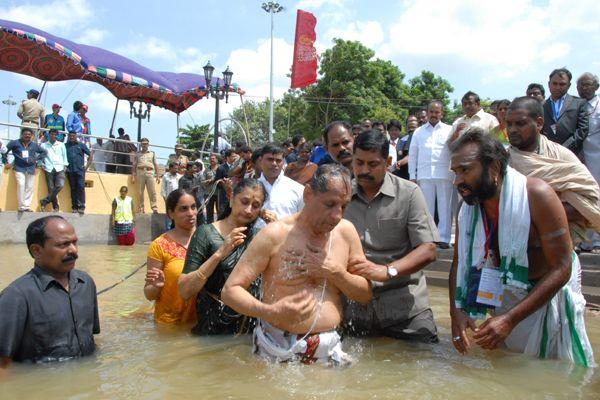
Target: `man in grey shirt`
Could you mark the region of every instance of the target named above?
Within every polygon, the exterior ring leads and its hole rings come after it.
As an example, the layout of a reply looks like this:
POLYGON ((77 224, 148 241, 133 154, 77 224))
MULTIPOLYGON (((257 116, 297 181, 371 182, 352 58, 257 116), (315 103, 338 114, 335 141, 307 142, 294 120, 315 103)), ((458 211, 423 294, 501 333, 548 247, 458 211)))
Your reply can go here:
POLYGON ((343 216, 353 223, 359 234, 368 262, 350 262, 349 271, 371 280, 373 288, 373 298, 369 304, 364 306, 352 301, 346 301, 344 313, 344 327, 347 333, 355 335, 380 335, 403 339, 408 339, 431 343, 438 342, 437 331, 430 306, 425 278, 421 270, 436 259, 436 249, 435 242, 439 241, 439 234, 426 205, 423 194, 416 184, 397 177, 386 171, 390 163, 388 138, 376 131, 367 131, 358 135, 354 142, 353 168, 354 172, 352 199, 343 216))
POLYGON ((26 230, 26 240, 29 251, 35 261, 33 269, 13 282, 0 293, 0 368, 8 366, 11 361, 26 362, 36 362, 59 361, 88 355, 94 353, 95 347, 93 335, 100 332, 95 282, 87 273, 74 269, 77 256, 77 237, 73 227, 60 216, 52 215, 33 221, 26 230))

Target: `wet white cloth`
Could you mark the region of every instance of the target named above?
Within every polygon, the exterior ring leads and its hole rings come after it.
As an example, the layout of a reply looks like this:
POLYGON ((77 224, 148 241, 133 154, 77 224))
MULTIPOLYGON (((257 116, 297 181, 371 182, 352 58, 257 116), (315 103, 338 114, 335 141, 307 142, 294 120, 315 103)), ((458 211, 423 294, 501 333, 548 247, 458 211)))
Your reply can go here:
MULTIPOLYGON (((586 302, 581 291, 581 268, 577 255, 572 253, 572 263, 571 278, 548 303, 519 323, 505 340, 505 346, 509 350, 544 358, 568 360, 573 363, 586 367, 591 367, 595 365, 593 351, 586 332, 584 320, 585 306, 586 302)), ((507 286, 504 293, 504 300, 502 306, 496 310, 496 313, 502 314, 508 311, 522 301, 528 294, 527 290, 507 286)))
MULTIPOLYGON (((253 352, 271 361, 278 362, 299 361, 306 355, 308 347, 307 342, 307 334, 298 338, 299 335, 286 332, 273 326, 260 319, 253 332, 253 352)), ((341 339, 339 335, 334 329, 330 331, 318 333, 319 337, 319 343, 317 348, 310 358, 314 358, 321 363, 331 363, 338 365, 349 362, 349 357, 343 352, 341 344, 341 339)))

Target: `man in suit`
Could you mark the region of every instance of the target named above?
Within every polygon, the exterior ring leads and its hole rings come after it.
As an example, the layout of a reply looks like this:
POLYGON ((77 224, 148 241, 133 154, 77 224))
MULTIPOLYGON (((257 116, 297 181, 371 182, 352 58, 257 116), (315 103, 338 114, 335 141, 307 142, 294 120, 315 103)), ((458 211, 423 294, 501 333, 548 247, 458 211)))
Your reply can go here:
POLYGON ((588 134, 588 116, 586 110, 586 100, 566 94, 570 87, 572 76, 571 72, 565 68, 560 68, 551 72, 548 84, 551 95, 544 103, 544 119, 543 134, 547 136, 549 140, 560 144, 577 154, 580 152, 583 143, 588 134))

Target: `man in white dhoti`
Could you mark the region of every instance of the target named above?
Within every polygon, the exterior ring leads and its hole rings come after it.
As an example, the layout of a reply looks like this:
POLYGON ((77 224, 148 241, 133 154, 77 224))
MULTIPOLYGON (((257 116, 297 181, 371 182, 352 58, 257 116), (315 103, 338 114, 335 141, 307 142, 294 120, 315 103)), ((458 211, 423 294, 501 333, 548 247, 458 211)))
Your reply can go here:
POLYGON ((585 302, 581 290, 579 261, 573 250, 565 211, 558 197, 551 187, 540 179, 525 176, 508 166, 508 154, 502 145, 478 128, 471 128, 450 145, 451 168, 456 175, 455 184, 465 203, 460 210, 456 235, 457 244, 450 275, 450 292, 453 344, 460 353, 465 354, 471 346, 466 329, 472 329, 474 342, 481 347, 490 350, 500 347, 544 358, 559 358, 587 367, 594 365, 593 352, 585 330, 584 320, 585 302), (483 319, 478 327, 474 321, 483 319))

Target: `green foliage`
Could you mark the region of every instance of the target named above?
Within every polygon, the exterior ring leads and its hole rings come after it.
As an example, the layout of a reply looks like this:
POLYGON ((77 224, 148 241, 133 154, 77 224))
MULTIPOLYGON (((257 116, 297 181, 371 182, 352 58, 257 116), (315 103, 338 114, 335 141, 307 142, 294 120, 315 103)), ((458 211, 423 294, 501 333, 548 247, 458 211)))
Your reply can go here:
POLYGON ((209 131, 210 127, 209 123, 204 125, 188 125, 184 128, 180 129, 180 131, 184 136, 180 136, 179 142, 184 145, 185 148, 195 150, 201 150, 204 142, 206 142, 206 148, 212 148, 213 135, 212 131, 209 131))
MULTIPOLYGON (((387 122, 393 118, 403 121, 408 115, 425 106, 433 99, 441 100, 444 104, 447 115, 453 111, 449 108, 449 94, 454 90, 449 82, 429 71, 422 71, 420 75, 404 82, 405 75, 393 64, 388 60, 374 59, 375 52, 359 42, 334 39, 334 45, 320 56, 320 78, 318 82, 308 87, 298 90, 290 90, 279 100, 274 102, 274 140, 279 141, 301 134, 310 139, 320 137, 323 126, 335 120, 344 120, 354 124, 365 118, 387 122)), ((262 144, 268 140, 268 126, 269 104, 267 100, 261 102, 245 101, 245 116, 243 107, 238 107, 231 113, 231 117, 245 124, 247 118, 252 144, 262 144)), ((233 125, 227 129, 227 136, 242 135, 237 126, 233 125)))
POLYGON ((420 108, 425 108, 431 100, 437 100, 442 101, 446 115, 450 111, 449 104, 449 93, 453 93, 454 89, 449 82, 442 78, 437 76, 432 72, 425 70, 423 70, 420 75, 409 80, 410 88, 410 97, 412 105, 409 108, 411 113, 415 112, 420 108))

